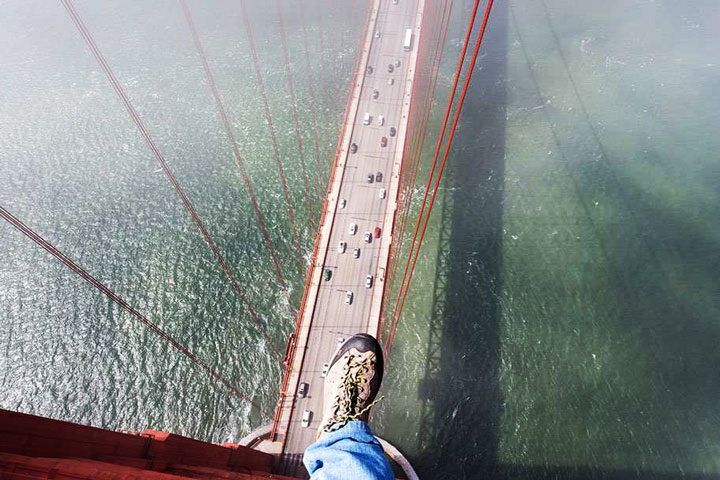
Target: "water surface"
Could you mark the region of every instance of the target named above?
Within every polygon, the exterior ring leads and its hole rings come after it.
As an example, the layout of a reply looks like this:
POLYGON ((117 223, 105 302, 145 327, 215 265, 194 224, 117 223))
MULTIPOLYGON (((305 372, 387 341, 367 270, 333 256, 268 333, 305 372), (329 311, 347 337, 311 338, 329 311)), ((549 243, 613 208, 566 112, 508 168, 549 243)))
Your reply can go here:
MULTIPOLYGON (((378 431, 409 455, 423 478, 717 478, 720 473, 720 424, 716 406, 720 385, 716 367, 720 346, 718 144, 720 69, 720 6, 714 1, 618 0, 600 3, 560 0, 498 1, 461 121, 447 173, 386 374, 385 399, 373 417, 378 431)), ((0 202, 271 410, 278 395, 280 370, 139 135, 58 2, 4 2, 0 19, 0 202)), ((2 225, 0 275, 0 406, 114 429, 154 427, 215 441, 236 440, 264 420, 7 225, 2 225)), ((177 2, 77 2, 93 34, 278 344, 293 329, 286 296, 279 287, 177 2)), ((239 11, 233 1, 191 2, 199 30, 290 285, 289 295, 297 302, 302 283, 239 11)), ((344 97, 336 87, 350 74, 363 6, 348 3, 341 14, 321 3, 299 2, 286 16, 308 165, 314 165, 313 110, 324 132, 324 109, 305 86, 300 11, 307 13, 315 95, 328 95, 328 122, 338 128, 344 97), (325 33, 324 53, 337 67, 320 68, 319 30, 325 33)), ((312 185, 313 202, 308 210, 295 148, 276 19, 269 2, 248 2, 296 210, 306 254, 314 238, 307 216, 320 197, 321 181, 312 185)), ((437 132, 468 8, 464 1, 456 3, 430 131, 437 132)))

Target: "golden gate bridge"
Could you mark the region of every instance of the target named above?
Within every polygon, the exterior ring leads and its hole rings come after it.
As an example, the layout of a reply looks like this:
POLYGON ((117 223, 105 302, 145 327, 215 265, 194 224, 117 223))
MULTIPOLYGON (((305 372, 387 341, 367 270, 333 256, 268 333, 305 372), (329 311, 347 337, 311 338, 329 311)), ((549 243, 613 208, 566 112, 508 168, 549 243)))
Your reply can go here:
MULTIPOLYGON (((259 202, 227 110, 188 0, 178 0, 208 89, 252 207, 252 211, 277 280, 289 302, 294 330, 283 346, 275 343, 268 333, 267 327, 183 186, 153 136, 73 0, 59 0, 141 136, 215 259, 219 274, 224 276, 269 348, 284 368, 277 405, 259 405, 242 387, 189 348, 108 287, 106 283, 32 229, 32 219, 21 219, 0 205, 0 215, 4 219, 238 397, 249 403, 268 423, 254 442, 255 448, 281 458, 275 470, 292 476, 303 476, 300 460, 305 447, 314 440, 317 420, 311 418, 320 408, 321 395, 307 395, 321 387, 323 369, 343 339, 361 330, 380 339, 388 359, 410 290, 416 265, 447 162, 467 91, 481 48, 493 2, 474 0, 455 67, 439 133, 428 129, 453 6, 453 0, 368 0, 365 23, 356 51, 354 72, 347 83, 344 118, 338 127, 335 152, 331 152, 333 129, 326 114, 333 92, 320 92, 325 106, 325 129, 312 109, 312 121, 303 124, 299 119, 296 90, 285 28, 288 1, 274 0, 295 144, 294 155, 283 155, 279 146, 276 122, 268 100, 269 92, 245 0, 238 0, 244 32, 250 49, 254 75, 283 198, 296 259, 305 280, 302 298, 296 307, 289 294, 287 275, 267 228, 263 208, 259 202), (302 173, 303 195, 310 225, 317 233, 308 262, 298 232, 298 220, 288 189, 287 162, 298 162, 302 173), (427 178, 420 182, 421 160, 426 147, 430 155, 427 178), (317 183, 325 189, 321 204, 313 204, 312 186, 317 183), (303 144, 303 127, 311 129, 312 149, 303 144), (413 204, 421 201, 417 217, 408 222, 413 204), (324 163, 329 165, 328 179, 323 177, 324 163), (309 157, 314 158, 314 168, 309 166, 309 157)), ((301 13, 305 78, 313 103, 318 103, 308 53, 309 36, 305 16, 301 13)), ((319 62, 321 72, 336 68, 319 62)), ((318 41, 323 44, 323 29, 317 29, 318 41)), ((331 6, 348 9, 350 2, 340 3, 331 6)))

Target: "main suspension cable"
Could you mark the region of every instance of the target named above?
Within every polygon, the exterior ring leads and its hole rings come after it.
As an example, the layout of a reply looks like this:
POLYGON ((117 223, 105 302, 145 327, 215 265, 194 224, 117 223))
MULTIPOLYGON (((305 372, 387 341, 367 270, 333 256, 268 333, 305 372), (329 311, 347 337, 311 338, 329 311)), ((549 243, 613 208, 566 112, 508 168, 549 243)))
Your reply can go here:
POLYGON ((425 189, 421 206, 416 226, 414 232, 399 291, 390 324, 391 332, 394 327, 406 280, 415 246, 431 184, 439 156, 445 132, 452 108, 465 57, 470 41, 480 0, 475 0, 462 48, 457 64, 453 82, 445 113, 441 130, 438 139, 436 149, 425 189))
POLYGON ((422 230, 412 263, 408 278, 399 308, 394 316, 395 320, 394 325, 390 327, 393 329, 386 349, 392 346, 397 326, 411 282, 414 270, 426 231, 431 212, 433 208, 440 182, 442 178, 452 143, 469 85, 471 80, 475 65, 484 36, 494 0, 487 0, 487 4, 483 20, 475 42, 474 48, 467 72, 465 78, 463 88, 461 92, 453 119, 451 128, 443 155, 442 162, 440 166, 429 205, 427 213, 424 220, 422 230))
POLYGON ((250 303, 220 251, 192 204, 188 196, 170 168, 139 115, 131 103, 122 86, 102 54, 82 19, 76 10, 71 0, 60 0, 102 69, 131 117, 165 173, 203 237, 208 246, 233 286, 241 301, 251 316, 256 326, 279 359, 282 355, 271 339, 263 326, 258 315, 250 303))
POLYGON ((0 216, 22 233, 61 262, 127 312, 174 348, 208 373, 224 385, 240 398, 244 400, 260 411, 267 419, 271 416, 248 396, 240 390, 237 386, 214 369, 199 356, 191 351, 171 335, 162 329, 156 324, 143 315, 126 301, 120 297, 37 233, 0 205, 0 216))

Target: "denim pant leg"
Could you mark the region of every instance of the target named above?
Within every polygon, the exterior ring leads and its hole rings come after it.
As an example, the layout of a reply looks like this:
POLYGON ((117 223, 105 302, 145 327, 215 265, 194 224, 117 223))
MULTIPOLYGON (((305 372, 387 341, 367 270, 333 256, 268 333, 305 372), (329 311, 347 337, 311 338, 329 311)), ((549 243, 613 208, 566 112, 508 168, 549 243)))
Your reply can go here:
POLYGON ((368 424, 360 421, 353 421, 335 431, 323 433, 320 439, 308 447, 304 454, 303 462, 311 476, 311 480, 394 480, 394 476, 381 446, 372 433, 368 424))

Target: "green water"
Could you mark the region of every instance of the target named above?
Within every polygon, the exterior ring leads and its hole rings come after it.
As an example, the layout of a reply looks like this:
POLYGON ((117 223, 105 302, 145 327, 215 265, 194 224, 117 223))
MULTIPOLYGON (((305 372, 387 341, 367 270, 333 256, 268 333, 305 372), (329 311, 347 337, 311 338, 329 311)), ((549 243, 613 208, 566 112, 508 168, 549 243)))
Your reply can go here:
MULTIPOLYGON (((497 2, 469 94, 447 173, 386 374, 385 398, 373 416, 375 428, 409 455, 423 478, 576 478, 629 479, 720 478, 720 420, 716 406, 720 385, 716 366, 720 347, 719 165, 720 7, 715 1, 621 0, 600 3, 559 0, 497 2)), ((281 373, 145 146, 58 3, 5 2, 0 11, 0 202, 233 380, 267 408, 274 406, 281 373)), ((6 225, 0 227, 0 407, 115 428, 158 428, 218 441, 236 440, 262 419, 6 225)), ((78 2, 78 7, 156 139, 278 343, 291 331, 289 308, 274 276, 177 2, 78 2)), ((201 34, 295 300, 302 286, 238 9, 230 2, 191 2, 201 34)), ((260 2, 249 2, 283 152, 293 159, 294 139, 273 10, 260 2)), ((347 46, 326 40, 326 50, 339 52, 337 81, 314 65, 316 93, 328 92, 350 73, 362 7, 336 15, 347 46)), ((469 6, 456 3, 431 128, 436 133, 469 6)), ((287 161, 289 180, 306 250, 313 246, 298 163, 287 161)), ((305 64, 293 61, 303 127, 310 125, 313 105, 303 79, 305 64)), ((301 58, 300 3, 286 18, 292 58, 301 58)), ((330 3, 305 3, 311 39, 327 16, 330 3)), ((344 96, 338 94, 329 117, 340 120, 344 96)), ((312 151, 312 129, 303 128, 303 143, 312 151)))
POLYGON ((720 388, 716 365, 720 341, 718 278, 718 125, 719 115, 720 57, 717 48, 720 10, 715 2, 667 2, 623 1, 598 3, 539 0, 530 2, 502 2, 495 7, 486 51, 466 106, 450 174, 416 281, 413 305, 399 331, 388 382, 394 392, 376 415, 382 435, 406 447, 426 478, 718 478, 720 425, 716 402, 720 388))
MULTIPOLYGON (((187 214, 178 198, 61 5, 60 2, 3 2, 0 33, 0 105, 0 203, 209 363, 270 411, 278 396, 281 369, 187 214)), ((24 238, 3 223, 0 289, 2 407, 119 429, 155 427, 217 441, 236 439, 266 421, 226 390, 24 238)), ((281 290, 215 107, 178 1, 158 2, 77 2, 77 7, 121 82, 280 350, 294 327, 286 293, 281 290)), ((304 282, 294 246, 238 4, 224 2, 190 2, 194 17, 285 277, 291 301, 298 303, 304 282)), ((364 6, 351 4, 328 14, 327 5, 293 3, 283 7, 309 174, 311 209, 317 219, 322 181, 326 182, 328 145, 325 116, 333 139, 343 114, 346 90, 365 13, 364 6), (306 18, 314 96, 307 87, 300 8, 306 18), (321 159, 315 157, 313 119, 319 123, 321 159), (323 32, 325 51, 320 49, 319 31, 323 32)), ((305 257, 314 242, 298 159, 275 10, 259 2, 247 2, 285 168, 305 257)))

